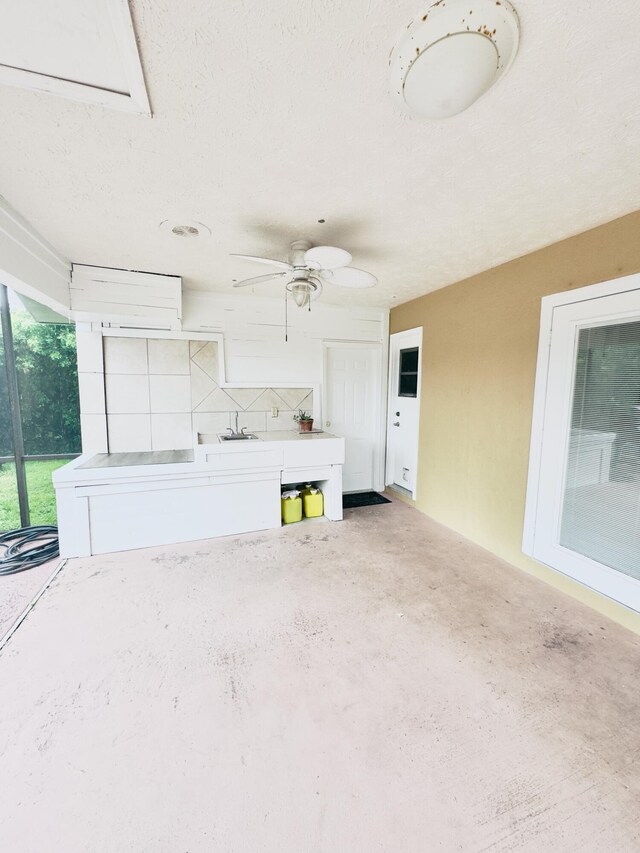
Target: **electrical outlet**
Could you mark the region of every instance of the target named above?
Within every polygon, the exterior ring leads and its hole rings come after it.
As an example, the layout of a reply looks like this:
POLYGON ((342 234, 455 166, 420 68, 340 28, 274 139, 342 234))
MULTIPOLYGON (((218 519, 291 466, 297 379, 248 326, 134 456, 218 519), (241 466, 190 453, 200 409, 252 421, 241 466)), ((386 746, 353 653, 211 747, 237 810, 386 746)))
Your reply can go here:
POLYGON ((276 407, 272 407, 271 412, 271 417, 273 418, 277 418, 278 416, 278 408, 276 407))

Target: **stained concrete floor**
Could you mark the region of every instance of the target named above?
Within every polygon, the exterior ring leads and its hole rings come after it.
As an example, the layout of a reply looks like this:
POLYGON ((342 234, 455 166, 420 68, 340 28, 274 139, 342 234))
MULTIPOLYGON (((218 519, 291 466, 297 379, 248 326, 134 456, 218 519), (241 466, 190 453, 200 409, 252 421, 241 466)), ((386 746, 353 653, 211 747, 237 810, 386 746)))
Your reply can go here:
POLYGON ((298 525, 284 530, 69 562, 0 655, 0 850, 16 853, 62 851, 173 853, 347 853, 441 851, 599 851, 640 851, 640 789, 639 638, 449 532, 399 502, 348 512, 343 524, 298 525))
POLYGON ((0 577, 0 641, 11 628, 57 568, 60 560, 57 558, 40 566, 13 575, 0 577))

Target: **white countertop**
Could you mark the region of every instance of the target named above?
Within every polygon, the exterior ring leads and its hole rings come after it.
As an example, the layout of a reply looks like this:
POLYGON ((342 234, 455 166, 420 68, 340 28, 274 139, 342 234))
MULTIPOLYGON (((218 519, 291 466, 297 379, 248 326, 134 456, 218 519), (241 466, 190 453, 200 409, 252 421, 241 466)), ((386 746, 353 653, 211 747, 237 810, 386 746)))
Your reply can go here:
POLYGON ((125 452, 113 453, 101 453, 92 456, 77 466, 78 469, 92 469, 164 464, 189 463, 194 462, 194 452, 191 448, 182 450, 125 452))
MULTIPOLYGON (((281 431, 257 431, 248 433, 256 436, 259 441, 264 442, 303 441, 308 441, 334 439, 339 437, 327 432, 317 432, 303 433, 296 430, 283 430, 281 431)), ((224 434, 210 433, 200 433, 200 446, 207 445, 240 446, 245 448, 256 444, 256 439, 223 441, 220 436, 224 434)))
POLYGON ((298 440, 305 441, 332 439, 339 437, 327 432, 310 432, 306 433, 297 431, 267 431, 254 433, 261 441, 287 441, 291 440, 298 441, 298 440))
MULTIPOLYGON (((121 480, 131 478, 164 478, 175 475, 211 474, 213 459, 232 459, 237 455, 238 460, 242 459, 242 466, 250 469, 254 458, 258 467, 279 466, 277 461, 265 463, 260 457, 267 453, 274 454, 278 447, 286 454, 295 453, 295 459, 300 460, 300 445, 306 442, 327 442, 326 451, 330 448, 329 441, 335 443, 336 463, 331 460, 329 464, 341 464, 344 459, 344 439, 326 432, 305 434, 294 431, 255 432, 257 439, 252 440, 220 441, 218 434, 206 434, 200 437, 208 440, 196 449, 195 458, 193 450, 186 450, 104 454, 84 454, 52 473, 55 486, 121 480), (198 458, 198 453, 203 454, 205 458, 198 458)), ((295 465, 303 465, 307 462, 297 461, 295 465)), ((315 464, 312 457, 309 464, 315 464)), ((328 456, 333 457, 333 449, 328 456)))

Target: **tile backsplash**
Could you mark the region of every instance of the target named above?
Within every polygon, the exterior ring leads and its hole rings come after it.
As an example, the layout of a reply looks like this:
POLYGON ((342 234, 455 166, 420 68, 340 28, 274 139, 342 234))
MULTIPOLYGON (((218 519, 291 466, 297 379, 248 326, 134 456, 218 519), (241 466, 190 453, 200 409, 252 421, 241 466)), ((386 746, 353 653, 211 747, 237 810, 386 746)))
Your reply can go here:
MULTIPOLYGON (((311 388, 236 388, 219 386, 218 347, 216 341, 199 341, 114 337, 104 337, 104 375, 106 419, 110 452, 190 448, 195 432, 217 433, 235 425, 235 411, 239 413, 237 425, 251 431, 296 429, 293 417, 300 408, 313 413, 313 394, 311 388), (277 409, 277 417, 272 416, 272 409, 277 409)), ((94 449, 85 445, 85 424, 87 435, 98 424, 93 421, 100 413, 96 411, 95 373, 80 373, 81 410, 83 417, 83 448, 94 449)))

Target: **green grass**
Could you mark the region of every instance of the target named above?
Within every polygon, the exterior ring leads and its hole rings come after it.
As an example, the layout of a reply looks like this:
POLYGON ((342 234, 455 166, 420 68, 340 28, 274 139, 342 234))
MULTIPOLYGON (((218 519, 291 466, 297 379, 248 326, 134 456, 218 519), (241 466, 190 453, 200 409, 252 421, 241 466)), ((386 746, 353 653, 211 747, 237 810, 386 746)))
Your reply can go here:
MULTIPOLYGON (((55 493, 51 478, 52 472, 66 463, 70 460, 50 460, 46 461, 26 461, 26 473, 31 525, 47 524, 56 524, 56 516, 55 493)), ((0 531, 13 529, 21 526, 20 520, 17 489, 14 463, 0 465, 0 531)))

